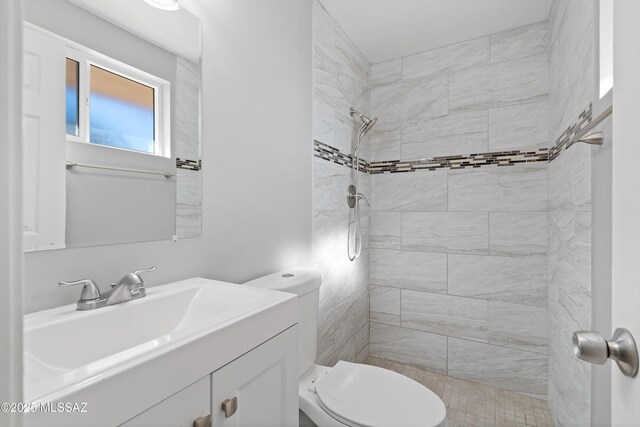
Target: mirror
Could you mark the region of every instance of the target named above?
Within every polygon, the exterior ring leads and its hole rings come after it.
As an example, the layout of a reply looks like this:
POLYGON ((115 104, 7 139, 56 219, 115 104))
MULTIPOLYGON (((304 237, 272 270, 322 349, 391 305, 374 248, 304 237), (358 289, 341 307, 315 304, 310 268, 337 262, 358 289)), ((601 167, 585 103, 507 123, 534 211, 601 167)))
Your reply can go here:
POLYGON ((200 82, 201 33, 199 20, 186 9, 166 10, 159 7, 175 2, 161 0, 25 0, 23 117, 24 137, 24 248, 31 251, 196 237, 201 235, 200 82))

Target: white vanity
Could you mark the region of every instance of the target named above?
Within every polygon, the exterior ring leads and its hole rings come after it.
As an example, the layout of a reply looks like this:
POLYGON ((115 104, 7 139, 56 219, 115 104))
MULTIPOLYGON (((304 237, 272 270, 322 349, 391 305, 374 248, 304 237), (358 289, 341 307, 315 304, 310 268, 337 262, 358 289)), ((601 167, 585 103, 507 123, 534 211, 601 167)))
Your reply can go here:
POLYGON ((86 403, 85 412, 36 412, 25 415, 25 426, 139 426, 204 427, 209 425, 209 415, 214 426, 298 425, 297 333, 298 300, 294 295, 199 278, 196 278, 148 289, 146 298, 84 312, 77 311, 74 304, 25 316, 24 342, 25 350, 25 401, 45 405, 59 403, 86 403))

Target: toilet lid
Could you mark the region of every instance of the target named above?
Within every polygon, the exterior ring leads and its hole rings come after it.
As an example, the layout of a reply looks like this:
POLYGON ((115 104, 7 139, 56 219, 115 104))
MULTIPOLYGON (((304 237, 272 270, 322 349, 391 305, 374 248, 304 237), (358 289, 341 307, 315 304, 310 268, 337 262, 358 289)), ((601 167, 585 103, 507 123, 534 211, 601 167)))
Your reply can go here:
POLYGON ((415 426, 425 427, 442 425, 446 417, 446 408, 441 399, 433 392, 417 382, 397 373, 377 367, 340 361, 324 376, 318 379, 315 386, 319 404, 333 417, 350 426, 365 427, 402 426, 406 427, 415 426))

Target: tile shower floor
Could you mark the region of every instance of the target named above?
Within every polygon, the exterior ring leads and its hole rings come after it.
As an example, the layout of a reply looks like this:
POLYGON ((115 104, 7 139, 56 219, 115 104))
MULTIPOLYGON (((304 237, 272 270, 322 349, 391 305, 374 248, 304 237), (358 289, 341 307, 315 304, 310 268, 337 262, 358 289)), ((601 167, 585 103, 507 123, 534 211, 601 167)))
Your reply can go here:
POLYGON ((423 384, 439 396, 444 402, 447 408, 448 420, 448 427, 487 426, 515 426, 519 427, 534 426, 538 427, 553 426, 552 416, 546 400, 537 399, 484 385, 444 375, 382 359, 369 357, 365 363, 395 371, 411 378, 423 384))

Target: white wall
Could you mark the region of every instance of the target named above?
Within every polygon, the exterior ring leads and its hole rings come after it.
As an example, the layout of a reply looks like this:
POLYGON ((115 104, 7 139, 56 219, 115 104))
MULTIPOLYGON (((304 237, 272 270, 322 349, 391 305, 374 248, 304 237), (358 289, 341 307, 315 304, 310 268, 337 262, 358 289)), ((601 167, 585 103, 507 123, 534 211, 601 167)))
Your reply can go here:
MULTIPOLYGON (((21 145, 21 79, 22 51, 21 4, 19 0, 0 1, 0 201, 0 280, 0 402, 21 402, 22 390, 22 320, 20 307, 22 276, 22 223, 21 180, 22 176, 21 145)), ((15 415, 0 412, 0 425, 10 427, 20 425, 15 415)))
POLYGON ((102 286, 137 268, 158 265, 158 271, 146 276, 148 287, 194 276, 242 282, 288 266, 309 264, 311 239, 311 161, 312 157, 311 112, 311 2, 307 0, 274 0, 267 2, 256 0, 219 0, 215 2, 184 0, 183 5, 203 21, 203 113, 202 120, 203 148, 203 237, 175 242, 166 241, 31 253, 25 255, 25 311, 29 312, 73 302, 78 298, 79 289, 58 289, 58 280, 91 277, 102 286))

